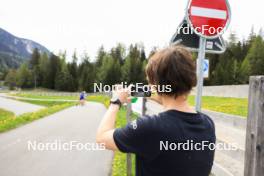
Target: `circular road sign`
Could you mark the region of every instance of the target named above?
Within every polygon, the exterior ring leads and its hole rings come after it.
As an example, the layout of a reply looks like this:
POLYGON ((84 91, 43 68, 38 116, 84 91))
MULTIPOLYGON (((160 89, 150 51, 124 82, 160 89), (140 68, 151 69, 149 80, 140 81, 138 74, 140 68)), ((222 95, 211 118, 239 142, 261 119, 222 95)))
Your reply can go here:
POLYGON ((189 0, 189 2, 186 16, 188 21, 189 25, 193 28, 194 32, 202 37, 209 38, 215 38, 223 34, 224 32, 227 28, 230 22, 231 17, 231 13, 230 6, 228 2, 228 0, 189 0))

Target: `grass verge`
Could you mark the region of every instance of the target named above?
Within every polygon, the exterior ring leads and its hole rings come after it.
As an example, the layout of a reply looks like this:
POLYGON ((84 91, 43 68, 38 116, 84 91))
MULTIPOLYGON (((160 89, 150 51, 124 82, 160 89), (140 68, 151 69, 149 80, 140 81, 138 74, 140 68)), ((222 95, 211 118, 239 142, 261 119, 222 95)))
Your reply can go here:
POLYGON ((30 92, 28 93, 20 93, 10 94, 11 96, 15 96, 28 98, 43 99, 58 99, 73 100, 78 100, 79 97, 77 96, 48 96, 44 94, 43 95, 39 94, 30 93, 30 92))
POLYGON ((22 100, 18 99, 18 101, 26 102, 27 103, 34 104, 47 107, 51 107, 57 105, 65 104, 65 102, 53 101, 44 101, 30 100, 22 100))
MULTIPOLYGON (((20 101, 27 102, 33 104, 45 106, 46 108, 40 110, 35 112, 27 113, 17 116, 10 112, 3 110, 0 109, 0 132, 4 132, 15 128, 33 121, 39 119, 57 112, 67 108, 76 104, 76 103, 72 102, 68 102, 50 101, 27 100, 18 100, 20 101)), ((19 94, 11 94, 11 95, 20 97, 31 98, 52 99, 59 99, 63 98, 61 97, 39 96, 28 93, 29 94, 21 94, 17 93, 19 94)), ((66 96, 68 97, 62 97, 65 99, 73 98, 75 97, 70 97, 66 96)))
POLYGON ((73 103, 63 103, 63 104, 51 106, 47 108, 42 109, 38 111, 30 113, 26 113, 18 116, 13 116, 15 115, 10 116, 3 120, 0 120, 0 132, 4 132, 15 128, 33 121, 44 117, 52 114, 56 112, 60 111, 73 105, 73 103))
POLYGON ((78 100, 78 97, 72 96, 55 96, 37 95, 29 93, 17 93, 15 94, 9 94, 12 96, 26 98, 41 99, 41 101, 37 100, 28 100, 16 99, 19 101, 25 102, 38 105, 49 107, 56 105, 60 105, 66 103, 61 101, 55 101, 61 99, 66 100, 78 100), (45 99, 54 100, 54 101, 45 101, 45 99))
MULTIPOLYGON (((40 110, 35 112, 27 113, 17 116, 16 117, 13 113, 2 110, 0 110, 0 132, 4 132, 15 128, 33 121, 39 119, 57 112, 67 108, 76 104, 73 102, 69 102, 49 101, 27 100, 18 100, 20 101, 27 102, 33 104, 45 106, 46 108, 40 110)), ((40 96, 36 96, 32 94, 28 93, 30 94, 11 94, 14 96, 30 98, 53 99, 59 99, 59 97, 40 96)), ((67 99, 70 97, 64 97, 63 98, 67 99)))
POLYGON ((0 124, 2 120, 3 121, 14 116, 15 116, 14 113, 11 112, 0 108, 0 124))
MULTIPOLYGON (((115 152, 115 155, 113 160, 112 169, 112 176, 126 176, 127 171, 126 162, 126 154, 119 152, 115 152)), ((117 128, 122 127, 123 127, 127 124, 126 117, 126 108, 122 107, 118 114, 116 125, 117 128)), ((136 155, 132 154, 132 176, 136 175, 135 174, 135 156, 136 155)), ((132 114, 132 119, 136 119, 138 117, 134 114, 132 114)))
MULTIPOLYGON (((79 97, 73 96, 46 96, 30 94, 31 93, 25 94, 26 93, 21 94, 17 93, 18 94, 12 94, 10 95, 15 96, 27 98, 42 99, 42 101, 32 100, 18 100, 21 101, 26 102, 39 105, 50 107, 51 106, 66 103, 64 102, 56 101, 56 99, 71 100, 78 100, 79 97), (45 99, 54 99, 54 101, 45 101, 45 99)), ((104 104, 107 108, 109 105, 109 97, 102 95, 92 95, 87 97, 87 101, 89 101, 98 102, 104 104)), ((78 101, 74 103, 78 103, 78 101)))
MULTIPOLYGON (((207 96, 203 96, 202 99, 202 108, 218 112, 226 113, 227 114, 238 115, 244 117, 246 117, 248 112, 248 99, 244 98, 235 98, 217 97, 207 96)), ((195 104, 195 98, 194 96, 190 96, 188 100, 190 104, 194 106, 195 104)))

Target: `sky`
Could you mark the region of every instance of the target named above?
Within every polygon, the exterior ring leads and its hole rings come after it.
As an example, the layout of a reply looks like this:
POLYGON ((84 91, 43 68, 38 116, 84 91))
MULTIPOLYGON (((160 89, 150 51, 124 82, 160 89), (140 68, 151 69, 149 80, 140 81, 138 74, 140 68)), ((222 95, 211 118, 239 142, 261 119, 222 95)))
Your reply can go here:
MULTIPOLYGON (((10 32, 16 36, 33 40, 43 45, 56 54, 60 51, 66 50, 69 58, 75 49, 80 56, 86 50, 92 61, 96 56, 97 49, 102 45, 108 50, 119 42, 124 44, 128 47, 132 43, 143 43, 147 52, 148 53, 154 46, 163 47, 167 45, 179 24, 185 16, 185 10, 188 0, 1 0, 0 13, 0 27, 10 32)), ((253 25, 256 32, 262 27, 264 27, 264 0, 229 0, 232 11, 232 16, 231 23, 224 37, 226 39, 231 31, 236 33, 239 39, 247 38, 253 25)))

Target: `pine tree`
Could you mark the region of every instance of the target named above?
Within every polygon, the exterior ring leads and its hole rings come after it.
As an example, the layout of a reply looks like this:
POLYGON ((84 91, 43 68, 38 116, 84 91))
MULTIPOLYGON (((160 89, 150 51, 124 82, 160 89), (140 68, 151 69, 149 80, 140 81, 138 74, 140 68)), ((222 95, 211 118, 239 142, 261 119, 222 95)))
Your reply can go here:
POLYGON ((56 74, 55 83, 55 88, 56 90, 65 91, 76 91, 74 90, 75 86, 74 88, 74 83, 73 83, 74 81, 72 76, 69 72, 67 65, 65 62, 65 60, 61 60, 61 70, 58 70, 60 71, 56 74))
POLYGON ((249 51, 247 57, 246 55, 246 59, 248 59, 250 67, 250 75, 259 75, 264 74, 264 42, 261 36, 257 36, 253 42, 251 47, 249 51))
POLYGON ((129 53, 125 60, 125 62, 123 66, 122 67, 122 80, 127 82, 130 84, 141 83, 145 82, 144 70, 142 69, 143 65, 143 63, 141 60, 141 53, 137 45, 133 46, 132 44, 129 49, 129 53))
POLYGON ((83 58, 82 59, 82 63, 80 65, 79 69, 79 73, 80 77, 79 84, 80 85, 79 90, 82 91, 84 90, 88 92, 93 92, 93 84, 96 82, 95 77, 96 79, 96 74, 95 67, 89 60, 89 58, 87 54, 84 54, 83 58))
POLYGON ((39 49, 38 48, 34 48, 33 52, 31 56, 30 63, 30 68, 32 69, 37 66, 39 65, 40 57, 39 49))
POLYGON ((25 63, 21 65, 17 72, 17 86, 21 87, 22 88, 32 88, 34 84, 34 75, 33 75, 34 73, 28 69, 28 65, 25 63))
POLYGON ((5 85, 6 85, 8 86, 10 90, 14 90, 14 89, 16 86, 17 81, 17 77, 16 70, 14 69, 10 69, 7 74, 5 78, 5 85))
POLYGON ((31 68, 33 72, 34 82, 34 86, 35 88, 39 85, 38 84, 40 77, 39 69, 40 55, 38 48, 35 48, 33 51, 30 61, 30 65, 29 68, 31 68))
POLYGON ((49 60, 47 53, 43 53, 43 55, 42 53, 40 57, 39 68, 39 85, 43 87, 47 87, 47 84, 46 86, 44 80, 48 79, 45 77, 47 77, 49 60))
POLYGON ((147 64, 147 60, 144 47, 143 44, 140 50, 140 60, 141 68, 140 72, 141 82, 145 84, 147 84, 147 81, 145 73, 145 68, 147 64))
POLYGON ((110 53, 113 58, 119 62, 119 64, 123 65, 124 61, 123 58, 124 60, 125 54, 125 50, 126 50, 124 45, 120 43, 117 45, 117 46, 111 49, 110 53))
POLYGON ((211 81, 213 85, 226 85, 233 84, 234 72, 234 60, 232 52, 230 49, 231 48, 227 48, 226 52, 219 56, 219 61, 215 69, 212 73, 211 77, 211 81))
POLYGON ((106 55, 106 53, 103 46, 101 46, 98 51, 97 54, 96 60, 95 63, 97 68, 98 68, 102 65, 104 56, 106 55))
POLYGON ((121 72, 121 68, 119 63, 120 62, 116 60, 109 54, 108 54, 104 56, 103 61, 103 62, 100 68, 99 67, 98 77, 100 81, 101 82, 106 85, 113 85, 119 83, 120 83, 121 72))
POLYGON ((72 59, 73 59, 71 63, 68 64, 68 68, 69 72, 71 75, 73 79, 73 84, 72 86, 74 91, 78 90, 78 81, 79 83, 78 76, 78 66, 77 64, 78 60, 77 56, 77 52, 75 51, 72 57, 72 59))
POLYGON ((246 57, 242 63, 239 71, 240 76, 239 77, 239 82, 242 84, 247 84, 249 83, 250 67, 249 61, 246 57))
POLYGON ((53 54, 51 54, 49 60, 47 71, 47 76, 46 76, 44 81, 46 86, 48 87, 46 88, 54 89, 55 87, 55 81, 56 75, 61 69, 60 61, 59 57, 53 54))

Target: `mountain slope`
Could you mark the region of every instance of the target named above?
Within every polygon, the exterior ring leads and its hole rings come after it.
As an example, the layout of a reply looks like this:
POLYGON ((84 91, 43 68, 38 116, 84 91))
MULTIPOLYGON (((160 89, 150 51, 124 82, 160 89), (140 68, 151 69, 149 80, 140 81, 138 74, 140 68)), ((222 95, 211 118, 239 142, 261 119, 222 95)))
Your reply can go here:
POLYGON ((0 29, 0 71, 6 68, 15 68, 19 66, 22 62, 29 59, 34 49, 34 48, 38 48, 41 53, 45 52, 50 54, 49 50, 40 44, 31 40, 26 39, 17 37, 8 32, 1 28, 0 29))

